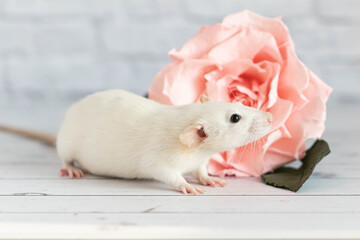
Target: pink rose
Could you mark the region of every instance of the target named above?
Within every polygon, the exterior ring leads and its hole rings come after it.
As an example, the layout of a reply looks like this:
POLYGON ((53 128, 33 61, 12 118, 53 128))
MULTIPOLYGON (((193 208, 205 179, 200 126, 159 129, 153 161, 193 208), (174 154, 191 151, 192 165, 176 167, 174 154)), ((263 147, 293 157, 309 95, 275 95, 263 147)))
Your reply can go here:
POLYGON ((201 95, 206 95, 213 101, 239 102, 263 111, 271 112, 273 116, 273 123, 271 131, 264 139, 233 150, 214 155, 210 161, 208 168, 209 173, 213 175, 258 176, 264 173, 275 169, 293 160, 303 157, 305 149, 305 141, 309 138, 320 138, 325 128, 324 123, 326 116, 326 102, 332 89, 322 81, 299 60, 294 51, 294 44, 285 25, 280 18, 267 18, 248 11, 244 11, 225 17, 222 23, 204 27, 179 50, 170 50, 169 55, 174 61, 166 65, 156 76, 153 84, 149 90, 149 98, 165 104, 174 105, 180 105, 198 102, 201 95))

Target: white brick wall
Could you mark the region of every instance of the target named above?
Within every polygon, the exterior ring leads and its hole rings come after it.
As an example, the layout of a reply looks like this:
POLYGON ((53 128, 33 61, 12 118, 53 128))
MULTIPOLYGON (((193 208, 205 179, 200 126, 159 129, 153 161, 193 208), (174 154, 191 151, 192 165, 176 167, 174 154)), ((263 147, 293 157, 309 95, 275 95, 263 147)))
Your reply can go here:
POLYGON ((360 17, 359 5, 359 1, 357 0, 348 0, 344 1, 334 0, 318 0, 317 3, 317 11, 321 17, 336 18, 347 18, 353 20, 360 17))
POLYGON ((225 16, 232 13, 246 9, 250 10, 269 17, 278 17, 280 12, 282 17, 292 17, 309 16, 311 13, 311 6, 312 8, 311 0, 278 0, 274 1, 268 0, 245 0, 241 1, 235 0, 190 0, 186 0, 186 6, 189 12, 189 14, 195 17, 216 17, 219 21, 225 16))
POLYGON ((109 88, 123 88, 140 94, 145 93, 157 71, 168 62, 167 53, 171 48, 179 48, 189 38, 197 32, 202 25, 218 23, 226 15, 246 8, 269 17, 282 16, 294 39, 299 57, 323 79, 336 89, 330 103, 345 102, 360 102, 360 22, 360 1, 354 0, 136 0, 1 0, 0 7, 0 102, 65 100, 77 98, 93 91, 109 88))
POLYGON ((50 57, 56 55, 79 55, 77 54, 93 55, 96 50, 95 32, 92 24, 88 22, 83 22, 70 21, 63 23, 40 23, 35 25, 33 32, 33 36, 35 48, 37 50, 37 54, 50 57))
POLYGON ((53 0, 49 1, 43 0, 4 0, 2 4, 3 8, 3 12, 10 17, 16 17, 14 16, 23 17, 45 17, 50 18, 56 16, 64 18, 65 17, 101 16, 119 11, 124 12, 125 10, 122 5, 125 5, 124 1, 108 0, 104 4, 104 1, 98 0, 53 0))
POLYGON ((127 54, 139 54, 139 58, 141 59, 141 54, 166 55, 169 50, 175 47, 179 47, 192 35, 199 29, 199 26, 183 25, 177 25, 163 24, 161 21, 160 23, 148 25, 149 24, 134 25, 114 24, 107 24, 103 29, 103 37, 106 50, 113 52, 117 52, 127 54), (181 30, 180 35, 179 33, 178 26, 181 30))
POLYGON ((0 21, 0 52, 2 55, 19 54, 34 54, 34 48, 32 36, 33 32, 33 25, 25 22, 22 23, 16 22, 0 21))
POLYGON ((8 76, 11 81, 11 87, 15 89, 26 90, 51 91, 52 93, 68 91, 76 91, 83 92, 94 91, 105 87, 103 83, 105 75, 105 70, 103 65, 87 58, 80 58, 74 57, 70 59, 61 57, 57 58, 51 58, 46 57, 46 60, 33 59, 31 58, 10 59, 8 67, 8 76))

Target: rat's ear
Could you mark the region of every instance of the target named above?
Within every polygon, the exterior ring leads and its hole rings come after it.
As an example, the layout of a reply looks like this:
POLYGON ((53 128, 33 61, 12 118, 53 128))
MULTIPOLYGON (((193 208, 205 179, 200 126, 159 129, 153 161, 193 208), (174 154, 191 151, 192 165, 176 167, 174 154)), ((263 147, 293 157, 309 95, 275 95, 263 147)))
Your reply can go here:
POLYGON ((207 135, 204 129, 204 125, 200 124, 196 124, 188 127, 180 134, 179 138, 181 143, 182 143, 188 147, 189 148, 195 148, 199 146, 207 137, 207 135))
POLYGON ((210 100, 207 96, 203 95, 201 95, 200 100, 201 103, 209 102, 210 100))

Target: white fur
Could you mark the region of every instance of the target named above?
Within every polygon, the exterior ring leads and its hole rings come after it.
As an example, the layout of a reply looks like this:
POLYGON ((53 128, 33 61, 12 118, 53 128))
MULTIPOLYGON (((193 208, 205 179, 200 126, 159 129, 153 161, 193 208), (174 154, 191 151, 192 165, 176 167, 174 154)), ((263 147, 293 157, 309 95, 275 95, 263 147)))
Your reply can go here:
POLYGON ((110 90, 90 95, 73 105, 68 111, 57 138, 57 147, 58 153, 65 166, 76 161, 85 169, 93 174, 126 178, 145 178, 156 179, 173 185, 176 189, 180 190, 187 184, 182 175, 191 172, 201 178, 207 178, 206 167, 208 160, 212 154, 244 145, 265 135, 270 129, 271 114, 258 111, 252 108, 246 107, 239 103, 232 103, 210 102, 180 106, 166 106, 122 90, 110 90), (230 123, 230 116, 236 112, 243 118, 237 123, 230 123), (206 138, 200 138, 197 134, 198 127, 203 127, 206 134, 206 138), (188 146, 183 141, 191 140, 192 136, 197 144, 188 146))

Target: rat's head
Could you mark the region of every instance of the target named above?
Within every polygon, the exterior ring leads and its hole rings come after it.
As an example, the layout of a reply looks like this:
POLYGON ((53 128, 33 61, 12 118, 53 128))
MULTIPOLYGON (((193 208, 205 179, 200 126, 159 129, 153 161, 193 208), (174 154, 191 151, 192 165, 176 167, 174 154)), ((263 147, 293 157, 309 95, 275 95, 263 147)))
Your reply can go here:
POLYGON ((272 115, 267 112, 263 112, 250 107, 246 107, 240 103, 210 102, 208 98, 204 97, 201 97, 202 104, 194 104, 193 106, 198 114, 197 119, 180 134, 180 141, 189 148, 196 148, 216 152, 226 151, 237 147, 242 146, 259 139, 267 134, 270 130, 272 119, 272 115))

